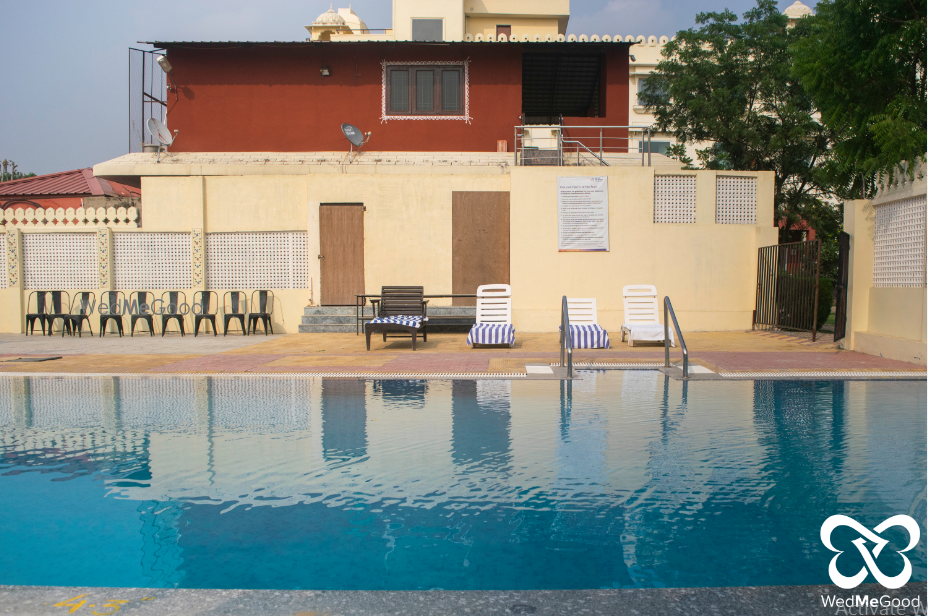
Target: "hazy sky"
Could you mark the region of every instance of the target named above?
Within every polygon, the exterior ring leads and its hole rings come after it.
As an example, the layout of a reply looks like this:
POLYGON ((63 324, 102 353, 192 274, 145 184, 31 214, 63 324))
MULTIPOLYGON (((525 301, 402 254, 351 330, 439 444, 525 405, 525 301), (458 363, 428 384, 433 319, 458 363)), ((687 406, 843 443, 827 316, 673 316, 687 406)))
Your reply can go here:
MULTIPOLYGON (((43 174, 84 167, 120 156, 128 151, 128 48, 143 40, 303 40, 309 35, 303 27, 329 7, 329 0, 159 0, 155 2, 135 2, 128 0, 4 0, 0 5, 0 159, 15 159, 21 171, 43 174)), ((755 5, 754 0, 572 0, 568 33, 669 35, 692 26, 697 12, 730 9, 740 14, 755 5)), ((352 7, 371 28, 391 27, 392 0, 351 0, 352 7)), ((781 11, 791 4, 793 0, 779 0, 781 11)))

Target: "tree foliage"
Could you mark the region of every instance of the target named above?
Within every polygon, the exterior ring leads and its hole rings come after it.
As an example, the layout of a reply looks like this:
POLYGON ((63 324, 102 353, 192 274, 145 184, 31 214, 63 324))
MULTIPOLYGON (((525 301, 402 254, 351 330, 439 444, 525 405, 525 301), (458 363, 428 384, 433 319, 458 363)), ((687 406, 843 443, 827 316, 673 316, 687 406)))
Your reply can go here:
POLYGON ((27 173, 20 172, 17 170, 17 166, 15 162, 10 160, 5 159, 0 162, 0 182, 10 181, 13 180, 30 177, 35 177, 36 174, 31 172, 27 173))
POLYGON ((815 103, 825 124, 838 134, 834 157, 828 162, 835 184, 854 185, 850 192, 860 195, 861 182, 882 175, 892 175, 894 168, 904 161, 924 160, 928 142, 926 92, 926 0, 822 0, 817 6, 817 15, 800 20, 799 38, 792 44, 794 59, 793 71, 815 103))
POLYGON ((697 152, 700 167, 708 169, 773 171, 775 178, 775 221, 784 221, 786 230, 804 221, 816 229, 819 215, 836 221, 837 210, 828 211, 822 203, 833 195, 821 174, 834 142, 834 133, 817 119, 812 101, 791 71, 790 47, 799 35, 796 28, 787 28, 788 19, 779 12, 775 0, 758 0, 757 6, 743 15, 741 22, 732 11, 701 13, 695 19, 700 27, 682 31, 663 48, 663 58, 646 82, 641 98, 653 114, 658 130, 672 133, 679 144, 670 150, 670 154, 689 165, 694 163, 685 156, 685 143, 712 142, 710 146, 697 152))

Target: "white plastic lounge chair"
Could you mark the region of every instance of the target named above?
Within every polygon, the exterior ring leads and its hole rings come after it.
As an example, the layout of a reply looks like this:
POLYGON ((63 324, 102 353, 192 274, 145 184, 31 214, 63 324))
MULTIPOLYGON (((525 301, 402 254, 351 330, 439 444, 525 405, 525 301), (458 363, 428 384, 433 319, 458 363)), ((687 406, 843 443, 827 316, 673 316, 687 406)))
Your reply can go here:
MULTIPOLYGON (((623 287, 624 323, 622 327, 622 341, 625 341, 627 334, 629 346, 634 346, 634 341, 643 341, 664 342, 664 327, 660 321, 656 287, 652 285, 628 285, 623 287)), ((675 346, 672 327, 669 332, 671 346, 675 346)))
POLYGON ((467 345, 506 345, 510 347, 514 345, 514 330, 512 322, 511 286, 506 284, 480 285, 477 290, 477 299, 476 322, 472 327, 467 338, 467 345))
POLYGON ((595 298, 567 298, 567 305, 571 334, 572 348, 610 348, 608 333, 598 324, 597 305, 595 298))

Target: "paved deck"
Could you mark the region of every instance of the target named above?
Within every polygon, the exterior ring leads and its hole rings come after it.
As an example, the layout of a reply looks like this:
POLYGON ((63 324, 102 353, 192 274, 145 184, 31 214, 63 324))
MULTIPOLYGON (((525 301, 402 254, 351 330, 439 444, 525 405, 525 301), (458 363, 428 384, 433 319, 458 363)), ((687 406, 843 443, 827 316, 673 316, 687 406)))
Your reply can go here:
MULTIPOLYGON (((469 348, 463 334, 433 334, 413 352, 409 340, 372 338, 372 351, 366 351, 364 337, 352 334, 303 334, 212 337, 170 334, 164 337, 50 337, 0 334, 0 372, 33 373, 327 373, 360 372, 378 374, 460 373, 525 374, 527 364, 546 364, 559 360, 558 333, 521 333, 514 348, 469 348), (17 362, 10 359, 61 356, 56 360, 40 362, 17 362)), ((811 371, 925 372, 925 366, 842 350, 827 338, 814 343, 804 338, 782 334, 749 332, 694 332, 685 334, 692 362, 717 373, 740 372, 811 371)), ((664 349, 660 343, 629 347, 615 335, 610 349, 576 350, 573 357, 576 364, 663 363, 664 349)), ((672 362, 681 360, 680 348, 672 349, 672 362)))

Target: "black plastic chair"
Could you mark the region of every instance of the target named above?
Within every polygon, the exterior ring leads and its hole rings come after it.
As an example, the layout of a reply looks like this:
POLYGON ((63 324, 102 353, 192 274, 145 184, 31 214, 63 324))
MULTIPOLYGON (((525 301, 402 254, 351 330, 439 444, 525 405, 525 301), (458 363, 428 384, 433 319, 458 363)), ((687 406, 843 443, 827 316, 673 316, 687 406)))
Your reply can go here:
POLYGON ((255 334, 256 326, 259 321, 263 323, 265 335, 267 335, 269 326, 270 326, 270 333, 273 333, 272 319, 274 296, 272 291, 266 290, 257 290, 252 293, 251 300, 251 308, 255 311, 248 314, 248 318, 249 328, 252 334, 255 334), (255 302, 255 295, 258 294, 258 303, 255 302))
POLYGON ((197 336, 201 321, 205 320, 212 325, 214 336, 217 336, 216 317, 218 309, 218 296, 216 292, 212 291, 198 291, 193 294, 194 302, 194 307, 198 307, 198 312, 194 312, 194 323, 195 329, 194 336, 197 336))
POLYGON ((56 290, 47 292, 51 300, 46 302, 46 312, 44 319, 47 325, 47 329, 48 335, 52 335, 55 322, 59 320, 63 321, 62 337, 66 330, 68 334, 71 334, 70 307, 70 297, 68 292, 56 290))
POLYGON ((182 304, 186 306, 186 296, 184 292, 178 291, 168 291, 161 294, 161 300, 163 308, 161 315, 162 337, 166 334, 166 325, 173 319, 177 321, 182 336, 185 335, 184 313, 179 312, 182 304), (167 301, 164 300, 167 295, 167 301))
POLYGON ((82 336, 82 326, 84 321, 87 321, 91 336, 93 335, 92 328, 90 324, 90 317, 94 310, 96 302, 94 293, 90 292, 81 292, 76 294, 71 304, 69 312, 70 314, 69 318, 72 334, 75 329, 81 338, 82 336), (77 312, 75 312, 75 305, 79 306, 77 312))
POLYGON ((34 334, 35 321, 39 321, 40 327, 44 336, 45 334, 45 318, 47 311, 46 301, 48 292, 44 291, 32 291, 27 300, 26 324, 25 335, 34 334), (34 300, 34 307, 30 313, 30 310, 34 300))
POLYGON ((229 291, 224 294, 223 299, 223 311, 224 337, 228 332, 228 327, 231 320, 238 320, 241 324, 243 336, 247 334, 246 319, 246 298, 244 292, 238 291, 229 291))
POLYGON ((125 304, 125 295, 120 291, 108 291, 101 294, 101 301, 98 310, 100 317, 100 327, 99 336, 102 337, 106 334, 106 325, 111 320, 115 321, 121 338, 124 334, 124 327, 122 315, 125 304))
POLYGON ((134 336, 134 328, 139 320, 146 322, 149 326, 150 336, 154 335, 154 324, 152 308, 154 298, 154 294, 146 291, 138 291, 130 293, 130 337, 134 336))

